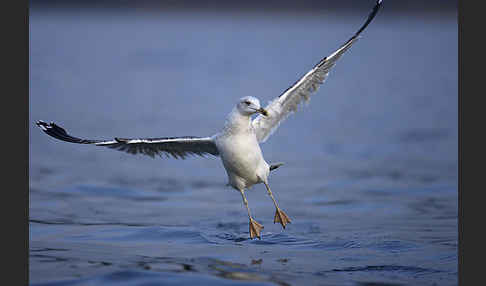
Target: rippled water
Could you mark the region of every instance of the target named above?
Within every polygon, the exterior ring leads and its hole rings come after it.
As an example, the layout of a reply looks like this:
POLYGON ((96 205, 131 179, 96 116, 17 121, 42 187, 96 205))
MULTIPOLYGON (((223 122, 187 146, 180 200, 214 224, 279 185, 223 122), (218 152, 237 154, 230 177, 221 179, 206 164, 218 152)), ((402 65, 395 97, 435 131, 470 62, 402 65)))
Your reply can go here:
POLYGON ((279 204, 293 220, 285 230, 273 223, 274 207, 263 186, 256 186, 246 194, 255 219, 264 225, 262 240, 249 240, 247 216, 239 194, 226 185, 226 175, 219 158, 176 160, 139 157, 108 149, 58 142, 41 133, 34 124, 35 120, 55 121, 77 136, 97 139, 118 137, 205 136, 217 132, 237 99, 250 93, 265 103, 278 95, 319 60, 343 43, 359 26, 367 15, 300 15, 153 13, 74 11, 31 9, 30 24, 30 241, 30 284, 40 285, 457 285, 457 28, 455 16, 389 15, 384 9, 364 33, 363 38, 344 55, 310 104, 283 124, 262 147, 267 162, 285 161, 285 165, 271 173, 270 184, 279 204))

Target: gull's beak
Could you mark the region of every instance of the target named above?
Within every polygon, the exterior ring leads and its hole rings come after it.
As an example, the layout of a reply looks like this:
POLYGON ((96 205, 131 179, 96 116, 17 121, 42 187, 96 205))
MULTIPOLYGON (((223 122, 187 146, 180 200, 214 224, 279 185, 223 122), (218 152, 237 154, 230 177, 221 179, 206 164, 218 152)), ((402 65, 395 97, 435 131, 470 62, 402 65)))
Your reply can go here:
POLYGON ((268 111, 263 108, 261 108, 256 111, 258 112, 265 116, 268 116, 268 111))

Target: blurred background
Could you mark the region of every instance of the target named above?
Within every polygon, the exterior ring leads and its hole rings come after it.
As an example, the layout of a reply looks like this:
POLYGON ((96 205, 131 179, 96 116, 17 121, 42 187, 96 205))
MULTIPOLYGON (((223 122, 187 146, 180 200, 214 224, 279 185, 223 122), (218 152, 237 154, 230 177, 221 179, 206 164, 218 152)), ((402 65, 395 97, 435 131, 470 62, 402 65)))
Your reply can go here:
MULTIPOLYGON (((280 12, 287 11, 293 13, 298 12, 321 13, 327 11, 357 11, 368 8, 373 1, 361 0, 344 0, 340 1, 324 0, 320 1, 304 0, 300 1, 284 0, 279 1, 275 0, 259 1, 255 0, 239 1, 231 1, 209 0, 203 1, 191 0, 169 1, 143 0, 134 1, 126 0, 88 0, 84 1, 76 0, 31 0, 29 5, 33 8, 82 8, 93 9, 108 8, 113 9, 122 8, 137 8, 149 10, 160 11, 174 10, 203 12, 207 11, 244 12, 253 12, 257 11, 270 12, 280 12)), ((457 1, 447 0, 433 0, 427 1, 411 0, 409 1, 389 1, 385 2, 389 13, 414 13, 418 14, 425 13, 455 13, 457 10, 457 1)))
POLYGON ((457 285, 457 236, 458 126, 457 20, 456 1, 387 1, 357 42, 338 62, 309 104, 287 119, 262 147, 267 162, 286 162, 269 179, 279 204, 294 221, 285 231, 273 223, 273 206, 262 185, 255 186, 247 195, 255 219, 264 225, 263 240, 248 241, 248 221, 239 194, 226 186, 227 176, 219 158, 153 159, 99 147, 70 144, 46 136, 35 125, 35 120, 54 121, 76 136, 95 140, 119 137, 209 136, 219 131, 227 115, 241 96, 254 95, 265 105, 353 35, 365 21, 375 1, 30 1, 29 33, 30 55, 29 63, 30 115, 29 153, 30 283, 117 284, 115 273, 123 276, 129 286, 147 282, 178 285, 204 281, 213 285, 239 285, 244 282, 289 285, 367 285, 372 282, 387 285, 457 285))

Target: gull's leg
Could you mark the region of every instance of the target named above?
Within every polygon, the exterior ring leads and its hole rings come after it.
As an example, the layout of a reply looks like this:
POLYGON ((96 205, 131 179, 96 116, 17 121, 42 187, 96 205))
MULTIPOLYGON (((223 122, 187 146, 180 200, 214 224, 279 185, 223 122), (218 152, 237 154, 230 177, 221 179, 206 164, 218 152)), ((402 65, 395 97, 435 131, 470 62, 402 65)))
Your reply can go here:
POLYGON ((268 184, 268 182, 264 181, 264 183, 266 187, 268 193, 272 199, 276 208, 276 211, 274 219, 274 223, 278 222, 281 223, 282 227, 285 229, 286 224, 291 222, 290 218, 279 208, 277 203, 274 197, 268 184))
POLYGON ((248 212, 249 222, 249 226, 250 238, 252 239, 256 237, 258 237, 260 240, 261 238, 260 231, 264 228, 262 225, 257 222, 252 218, 248 204, 248 202, 244 194, 244 190, 239 190, 242 196, 243 201, 246 207, 248 212))

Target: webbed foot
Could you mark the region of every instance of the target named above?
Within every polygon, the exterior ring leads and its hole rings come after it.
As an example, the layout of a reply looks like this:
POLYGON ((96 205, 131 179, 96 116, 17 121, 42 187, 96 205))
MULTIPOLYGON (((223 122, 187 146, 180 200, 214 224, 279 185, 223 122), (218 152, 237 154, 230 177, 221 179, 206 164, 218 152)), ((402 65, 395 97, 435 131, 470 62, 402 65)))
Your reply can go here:
POLYGON ((264 227, 253 219, 251 217, 250 219, 249 226, 250 238, 253 239, 257 236, 260 240, 261 238, 260 232, 264 227))
POLYGON ((285 212, 278 208, 277 207, 274 219, 274 223, 278 223, 277 222, 281 223, 282 227, 285 229, 287 223, 291 223, 291 221, 289 217, 285 214, 285 212))

